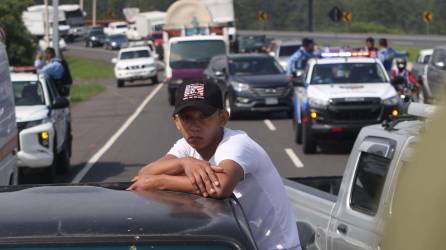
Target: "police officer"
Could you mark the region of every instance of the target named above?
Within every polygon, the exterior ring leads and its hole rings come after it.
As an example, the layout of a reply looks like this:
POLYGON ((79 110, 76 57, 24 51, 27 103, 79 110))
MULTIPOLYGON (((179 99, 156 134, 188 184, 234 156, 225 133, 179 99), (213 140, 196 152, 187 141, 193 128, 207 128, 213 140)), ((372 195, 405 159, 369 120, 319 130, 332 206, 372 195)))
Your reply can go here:
POLYGON ((304 38, 302 41, 302 45, 300 49, 295 52, 290 58, 288 61, 287 66, 287 73, 288 79, 290 82, 293 78, 293 73, 297 70, 304 70, 306 66, 309 59, 315 57, 314 52, 314 42, 312 39, 304 38))

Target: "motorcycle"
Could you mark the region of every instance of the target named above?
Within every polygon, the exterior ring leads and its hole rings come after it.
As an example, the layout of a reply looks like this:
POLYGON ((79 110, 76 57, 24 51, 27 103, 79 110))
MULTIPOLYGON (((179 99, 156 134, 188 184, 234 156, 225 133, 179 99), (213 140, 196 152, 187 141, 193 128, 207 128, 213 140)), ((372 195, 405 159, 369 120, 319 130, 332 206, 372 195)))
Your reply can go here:
POLYGON ((392 84, 396 90, 401 100, 406 103, 411 102, 418 102, 419 100, 419 93, 416 87, 413 85, 407 82, 407 81, 404 77, 398 76, 392 80, 392 84))

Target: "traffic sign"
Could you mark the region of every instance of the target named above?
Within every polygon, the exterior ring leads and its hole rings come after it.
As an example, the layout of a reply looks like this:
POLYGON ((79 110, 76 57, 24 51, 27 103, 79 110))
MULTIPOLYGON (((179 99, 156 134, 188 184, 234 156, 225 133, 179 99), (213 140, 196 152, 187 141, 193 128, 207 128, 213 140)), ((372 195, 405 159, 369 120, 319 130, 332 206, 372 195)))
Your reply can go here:
POLYGON ((266 11, 262 10, 261 9, 258 13, 258 20, 262 21, 263 22, 267 21, 268 19, 268 13, 266 11))
POLYGON ((116 15, 115 11, 112 9, 108 9, 107 14, 108 17, 110 18, 114 18, 116 15))
POLYGON ((423 18, 426 23, 431 23, 433 19, 433 12, 431 11, 427 11, 423 12, 423 18))
POLYGON ((339 8, 335 6, 335 7, 332 8, 328 14, 329 18, 334 22, 340 22, 342 17, 342 12, 339 8))
POLYGON ((352 12, 348 11, 343 11, 342 14, 342 21, 345 22, 351 22, 352 20, 352 12))

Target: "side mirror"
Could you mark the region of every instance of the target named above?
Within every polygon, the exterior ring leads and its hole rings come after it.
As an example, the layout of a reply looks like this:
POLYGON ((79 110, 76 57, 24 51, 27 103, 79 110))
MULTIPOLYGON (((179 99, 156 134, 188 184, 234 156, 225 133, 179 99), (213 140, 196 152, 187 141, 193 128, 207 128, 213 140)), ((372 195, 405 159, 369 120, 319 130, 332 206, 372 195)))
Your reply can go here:
POLYGON ((303 75, 298 75, 300 76, 296 76, 293 80, 293 82, 292 80, 294 86, 297 87, 304 87, 305 85, 305 84, 304 80, 303 75))
POLYGON ((435 64, 436 67, 441 68, 445 68, 445 62, 441 61, 437 62, 435 64))
POLYGON ((116 64, 117 62, 117 58, 112 58, 111 62, 113 63, 111 64, 116 64))
POLYGON ((58 98, 57 96, 53 103, 52 108, 55 109, 61 109, 68 108, 70 104, 67 98, 61 97, 59 96, 58 98))

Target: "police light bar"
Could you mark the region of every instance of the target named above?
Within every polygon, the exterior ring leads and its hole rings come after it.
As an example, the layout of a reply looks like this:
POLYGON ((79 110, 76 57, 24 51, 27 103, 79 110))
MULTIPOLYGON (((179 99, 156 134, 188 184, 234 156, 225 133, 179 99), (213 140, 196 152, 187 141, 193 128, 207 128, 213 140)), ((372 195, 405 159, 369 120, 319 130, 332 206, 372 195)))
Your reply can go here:
POLYGON ((36 68, 33 66, 13 66, 11 67, 10 68, 10 72, 17 73, 36 73, 36 68))
POLYGON ((365 51, 358 51, 352 52, 346 51, 344 52, 325 52, 321 53, 321 57, 324 58, 328 58, 345 57, 368 57, 372 55, 369 52, 365 51))

